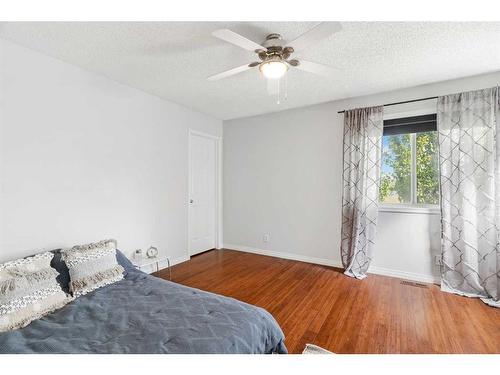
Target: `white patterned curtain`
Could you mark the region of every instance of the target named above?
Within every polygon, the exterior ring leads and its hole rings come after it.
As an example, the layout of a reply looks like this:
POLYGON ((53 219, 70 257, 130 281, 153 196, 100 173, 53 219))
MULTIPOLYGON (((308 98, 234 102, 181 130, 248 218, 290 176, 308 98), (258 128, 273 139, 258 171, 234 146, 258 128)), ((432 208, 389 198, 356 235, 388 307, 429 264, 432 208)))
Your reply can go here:
POLYGON ((344 118, 344 152, 342 226, 341 247, 341 256, 346 275, 360 279, 365 277, 372 258, 378 214, 378 201, 380 177, 380 171, 381 143, 383 131, 383 107, 373 107, 346 111, 344 118))
POLYGON ((486 303, 500 308, 500 258, 499 253, 500 183, 500 108, 498 88, 481 90, 439 97, 437 118, 439 142, 442 222, 442 290, 470 297, 479 297, 486 303))

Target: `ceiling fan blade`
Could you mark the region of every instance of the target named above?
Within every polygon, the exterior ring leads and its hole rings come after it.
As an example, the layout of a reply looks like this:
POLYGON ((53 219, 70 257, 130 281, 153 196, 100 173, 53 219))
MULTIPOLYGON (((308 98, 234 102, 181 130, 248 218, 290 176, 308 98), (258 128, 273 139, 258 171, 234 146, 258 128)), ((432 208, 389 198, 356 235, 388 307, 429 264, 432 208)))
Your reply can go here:
POLYGON ((256 63, 249 63, 251 64, 246 64, 226 71, 213 75, 207 78, 207 80, 212 81, 214 81, 229 77, 240 73, 253 68, 258 65, 253 65, 256 63))
POLYGON ((231 43, 242 48, 250 51, 261 50, 261 49, 266 50, 266 48, 228 29, 220 29, 213 32, 212 35, 227 42, 231 43))
POLYGON ((300 51, 339 31, 342 29, 340 22, 322 22, 317 25, 308 31, 304 33, 294 40, 286 43, 287 45, 292 46, 295 52, 300 51))
POLYGON ((335 68, 325 65, 304 60, 292 60, 288 63, 294 67, 301 70, 319 75, 323 76, 327 76, 339 71, 339 69, 335 68))

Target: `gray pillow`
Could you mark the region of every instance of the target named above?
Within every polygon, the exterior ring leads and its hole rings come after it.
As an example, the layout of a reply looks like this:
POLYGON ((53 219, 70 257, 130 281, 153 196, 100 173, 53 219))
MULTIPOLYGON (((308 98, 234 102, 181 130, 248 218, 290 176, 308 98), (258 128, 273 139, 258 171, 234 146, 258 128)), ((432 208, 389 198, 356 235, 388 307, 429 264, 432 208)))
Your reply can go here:
MULTIPOLYGON (((51 267, 55 269, 59 274, 56 279, 64 292, 70 293, 69 288, 70 279, 69 270, 66 264, 62 259, 61 249, 50 250, 54 255, 54 256, 51 262, 51 267)), ((136 267, 130 261, 121 251, 117 249, 116 252, 116 256, 118 264, 122 266, 125 271, 125 275, 129 272, 137 271, 136 267)))
POLYGON ((116 256, 116 242, 112 240, 105 240, 100 242, 83 245, 75 246, 70 249, 66 249, 62 250, 62 259, 68 267, 70 276, 69 289, 73 296, 77 297, 104 286, 118 281, 123 279, 124 268, 118 264, 116 256))
POLYGON ((63 291, 56 280, 58 273, 50 264, 54 253, 46 252, 34 256, 0 264, 0 332, 23 327, 35 320, 67 304, 72 298, 63 291))

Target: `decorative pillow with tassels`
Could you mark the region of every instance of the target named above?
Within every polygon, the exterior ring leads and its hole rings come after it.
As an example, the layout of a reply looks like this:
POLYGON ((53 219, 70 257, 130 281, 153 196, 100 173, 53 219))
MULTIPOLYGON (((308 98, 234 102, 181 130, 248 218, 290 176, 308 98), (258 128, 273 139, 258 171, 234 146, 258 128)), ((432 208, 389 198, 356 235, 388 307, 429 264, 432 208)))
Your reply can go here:
POLYGON ((33 256, 0 264, 0 332, 21 328, 70 302, 73 298, 64 292, 56 280, 58 272, 49 265, 54 255, 51 251, 33 256))
POLYGON ((62 258, 68 267, 70 276, 69 290, 75 298, 99 288, 116 282, 123 279, 124 268, 118 264, 116 257, 116 243, 112 240, 104 240, 99 242, 83 245, 75 246, 70 249, 62 250, 62 258))

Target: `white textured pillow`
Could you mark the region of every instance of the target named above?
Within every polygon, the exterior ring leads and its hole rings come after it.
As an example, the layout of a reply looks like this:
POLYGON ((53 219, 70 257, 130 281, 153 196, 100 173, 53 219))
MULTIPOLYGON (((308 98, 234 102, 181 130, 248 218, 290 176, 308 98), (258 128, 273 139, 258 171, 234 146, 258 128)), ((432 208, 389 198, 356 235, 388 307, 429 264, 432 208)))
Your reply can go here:
POLYGON ((54 255, 51 251, 34 256, 0 264, 0 332, 6 331, 26 326, 31 322, 67 304, 72 298, 64 292, 56 280, 58 272, 49 265, 54 255))
POLYGON ((115 242, 111 240, 104 240, 99 242, 83 245, 79 245, 67 250, 62 250, 62 258, 65 262, 69 270, 70 278, 69 289, 73 296, 77 297, 99 288, 113 283, 123 279, 123 267, 117 263, 115 242))

